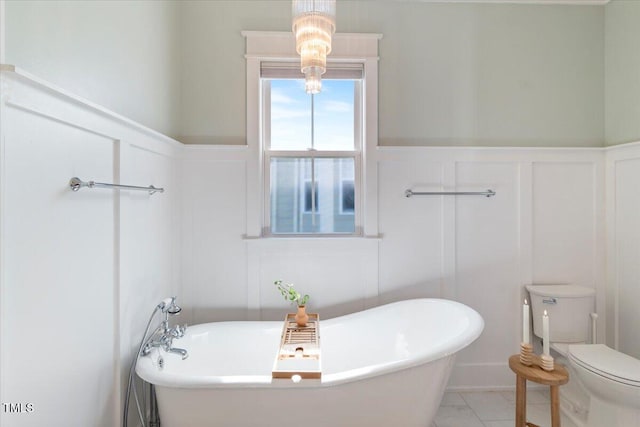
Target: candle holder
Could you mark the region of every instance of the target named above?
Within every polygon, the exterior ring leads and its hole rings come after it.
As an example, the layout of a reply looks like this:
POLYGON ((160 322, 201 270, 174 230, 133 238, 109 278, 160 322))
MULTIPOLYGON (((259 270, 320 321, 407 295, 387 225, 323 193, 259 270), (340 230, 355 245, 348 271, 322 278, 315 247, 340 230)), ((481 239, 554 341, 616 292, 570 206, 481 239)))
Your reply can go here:
POLYGON ((533 353, 533 347, 530 343, 526 343, 522 342, 520 346, 520 363, 526 366, 537 366, 544 370, 549 372, 554 370, 554 358, 549 355, 543 354, 539 356, 533 353))

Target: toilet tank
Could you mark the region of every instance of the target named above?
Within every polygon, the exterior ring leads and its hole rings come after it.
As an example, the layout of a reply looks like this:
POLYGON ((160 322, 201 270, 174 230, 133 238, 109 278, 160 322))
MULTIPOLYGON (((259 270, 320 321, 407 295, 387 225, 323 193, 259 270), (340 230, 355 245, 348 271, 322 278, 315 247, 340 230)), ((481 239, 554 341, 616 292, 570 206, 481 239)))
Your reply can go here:
POLYGON ((542 338, 542 317, 545 309, 549 315, 549 338, 551 342, 558 342, 573 343, 589 341, 591 325, 590 314, 595 311, 595 289, 576 285, 527 285, 526 289, 530 292, 534 334, 542 338))

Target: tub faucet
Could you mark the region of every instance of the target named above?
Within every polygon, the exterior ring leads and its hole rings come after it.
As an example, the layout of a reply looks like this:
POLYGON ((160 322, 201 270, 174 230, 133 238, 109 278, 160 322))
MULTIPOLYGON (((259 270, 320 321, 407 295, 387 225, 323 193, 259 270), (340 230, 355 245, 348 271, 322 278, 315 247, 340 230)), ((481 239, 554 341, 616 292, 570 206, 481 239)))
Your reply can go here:
POLYGON ((161 310, 165 316, 160 326, 151 336, 144 345, 141 353, 144 357, 149 354, 153 348, 162 348, 167 352, 180 354, 183 360, 187 358, 188 354, 187 350, 179 348, 172 347, 173 338, 178 339, 183 337, 187 328, 186 324, 182 326, 176 325, 172 328, 169 327, 169 315, 176 315, 180 313, 182 309, 175 303, 176 296, 165 300, 160 303, 157 308, 161 310))
MULTIPOLYGON (((162 342, 162 346, 165 351, 169 353, 173 353, 180 354, 183 360, 187 358, 188 354, 187 350, 181 348, 177 348, 172 346, 172 342, 174 338, 173 334, 167 336, 163 335, 160 340, 162 342)), ((176 329, 179 329, 179 325, 170 331, 174 333, 176 329)), ((185 327, 186 329, 186 324, 185 327)), ((175 337, 178 338, 180 337, 175 337)))
POLYGON ((183 360, 187 358, 188 354, 187 350, 173 347, 173 338, 179 338, 183 335, 186 325, 182 328, 177 326, 169 330, 169 334, 163 332, 161 326, 144 345, 141 353, 144 357, 149 354, 153 348, 163 348, 166 352, 180 354, 183 360), (182 335, 178 336, 172 335, 178 330, 182 330, 182 335))
POLYGON ((186 359, 188 357, 188 353, 187 350, 184 349, 171 347, 172 348, 166 349, 167 352, 180 354, 182 356, 182 360, 186 359))

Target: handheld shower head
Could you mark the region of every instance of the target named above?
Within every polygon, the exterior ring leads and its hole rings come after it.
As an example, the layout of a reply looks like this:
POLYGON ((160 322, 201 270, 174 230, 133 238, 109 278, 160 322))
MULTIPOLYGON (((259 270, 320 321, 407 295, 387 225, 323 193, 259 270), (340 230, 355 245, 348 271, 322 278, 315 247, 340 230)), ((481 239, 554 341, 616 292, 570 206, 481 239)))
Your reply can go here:
POLYGON ((182 310, 182 308, 176 304, 175 305, 175 301, 174 300, 167 310, 167 314, 168 313, 172 315, 178 315, 182 310))
POLYGON ((178 306, 175 301, 177 297, 175 296, 173 297, 165 299, 158 304, 157 308, 161 310, 165 314, 177 315, 183 310, 178 306))

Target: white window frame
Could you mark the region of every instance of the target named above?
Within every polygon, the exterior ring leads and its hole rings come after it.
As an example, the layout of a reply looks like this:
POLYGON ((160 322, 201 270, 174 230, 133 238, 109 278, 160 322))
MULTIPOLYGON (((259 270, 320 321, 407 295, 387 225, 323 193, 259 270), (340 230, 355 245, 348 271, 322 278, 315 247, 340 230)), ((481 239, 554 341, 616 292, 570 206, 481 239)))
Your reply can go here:
MULTIPOLYGON (((262 168, 264 174, 263 203, 264 208, 263 227, 263 236, 270 237, 316 236, 323 237, 344 236, 349 237, 362 235, 361 193, 362 157, 363 95, 363 89, 364 79, 356 81, 354 87, 354 146, 352 150, 339 150, 335 151, 329 150, 271 150, 270 107, 270 81, 266 79, 261 79, 262 134, 261 141, 263 163, 262 168), (282 233, 272 232, 271 219, 274 213, 271 208, 271 174, 270 167, 272 158, 288 158, 312 159, 325 158, 349 159, 354 158, 354 191, 355 195, 354 208, 354 231, 350 233, 333 232, 329 233, 282 233)), ((343 214, 341 203, 339 213, 343 214)), ((301 212, 308 213, 305 209, 300 209, 301 212)), ((338 193, 342 194, 341 188, 338 193)), ((332 64, 328 64, 329 69, 332 64)))
MULTIPOLYGON (((295 51, 295 42, 292 32, 242 31, 246 41, 247 131, 246 175, 247 179, 246 218, 247 224, 245 237, 249 239, 271 237, 264 223, 265 215, 270 215, 270 210, 265 204, 266 181, 265 176, 265 157, 262 145, 261 122, 264 118, 261 114, 262 91, 260 81, 260 66, 263 61, 298 61, 299 57, 295 51)), ((361 153, 360 164, 356 165, 360 186, 356 201, 360 217, 355 236, 378 238, 377 177, 378 107, 378 41, 383 37, 379 34, 344 34, 338 33, 333 36, 332 51, 328 62, 362 63, 364 67, 362 118, 361 153)), ((304 235, 297 234, 290 237, 321 237, 329 236, 338 238, 355 235, 337 233, 329 235, 318 234, 304 235)), ((290 234, 276 234, 277 238, 287 238, 290 234)), ((321 152, 325 156, 330 157, 330 152, 321 152)))

